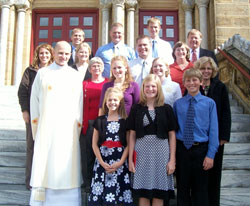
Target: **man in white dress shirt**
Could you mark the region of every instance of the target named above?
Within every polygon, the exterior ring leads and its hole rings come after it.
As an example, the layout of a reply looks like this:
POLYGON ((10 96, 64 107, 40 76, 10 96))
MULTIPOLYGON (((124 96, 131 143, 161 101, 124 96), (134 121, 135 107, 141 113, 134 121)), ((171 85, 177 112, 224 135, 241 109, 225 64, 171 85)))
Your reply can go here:
POLYGON ((140 87, 141 87, 143 79, 149 74, 152 64, 153 59, 152 56, 151 50, 152 46, 151 41, 149 37, 145 35, 140 35, 136 40, 136 49, 139 57, 133 60, 129 61, 130 70, 133 78, 134 78, 135 82, 137 82, 140 87))
POLYGON ((49 66, 39 70, 33 83, 31 95, 31 122, 34 141, 34 152, 31 179, 32 193, 31 191, 30 205, 34 206, 41 205, 68 206, 81 206, 81 193, 80 188, 82 181, 81 173, 80 156, 79 138, 82 122, 82 111, 83 107, 82 103, 83 99, 82 94, 82 80, 77 71, 68 66, 67 64, 71 54, 71 46, 65 41, 61 41, 56 44, 54 52, 54 57, 55 61, 49 66))
POLYGON ((152 45, 152 57, 154 58, 161 57, 165 58, 168 64, 169 65, 170 65, 175 62, 172 56, 172 48, 169 42, 163 40, 159 38, 160 28, 161 30, 161 24, 159 19, 155 17, 153 17, 149 19, 147 23, 147 28, 151 39, 152 45))

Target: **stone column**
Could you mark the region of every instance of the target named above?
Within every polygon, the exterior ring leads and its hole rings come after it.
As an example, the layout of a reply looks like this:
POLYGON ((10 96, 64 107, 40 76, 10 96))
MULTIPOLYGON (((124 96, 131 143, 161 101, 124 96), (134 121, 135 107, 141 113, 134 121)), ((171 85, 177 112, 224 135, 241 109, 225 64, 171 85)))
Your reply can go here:
POLYGON ((2 0, 0 1, 1 9, 1 22, 0 45, 1 45, 0 48, 0 86, 5 85, 5 80, 6 66, 7 48, 8 30, 9 13, 10 7, 11 6, 13 2, 12 1, 2 0))
POLYGON ((22 77, 22 73, 23 67, 22 69, 23 63, 23 50, 24 32, 25 16, 26 10, 29 6, 29 2, 25 0, 19 1, 18 4, 15 5, 17 9, 18 14, 17 19, 17 24, 16 41, 16 45, 15 49, 16 53, 15 56, 14 69, 14 85, 19 85, 20 82, 22 77))
POLYGON ((199 9, 199 14, 200 30, 201 32, 203 37, 202 40, 201 47, 207 49, 208 47, 208 41, 207 24, 207 11, 208 3, 211 1, 209 0, 196 0, 196 3, 199 9))
POLYGON ((101 45, 104 45, 108 43, 109 33, 109 16, 110 12, 111 4, 108 0, 101 0, 100 3, 101 10, 102 14, 102 38, 101 45))
POLYGON ((135 11, 135 7, 137 3, 137 0, 128 0, 126 1, 127 15, 127 43, 130 47, 134 48, 134 40, 135 42, 134 35, 135 37, 134 30, 134 24, 135 20, 134 15, 135 11))
POLYGON ((113 8, 113 23, 120 23, 124 25, 125 27, 124 22, 124 6, 125 0, 112 0, 113 8))
POLYGON ((194 0, 182 0, 182 6, 185 12, 185 37, 187 42, 187 35, 189 31, 193 28, 192 23, 192 14, 194 6, 194 0))

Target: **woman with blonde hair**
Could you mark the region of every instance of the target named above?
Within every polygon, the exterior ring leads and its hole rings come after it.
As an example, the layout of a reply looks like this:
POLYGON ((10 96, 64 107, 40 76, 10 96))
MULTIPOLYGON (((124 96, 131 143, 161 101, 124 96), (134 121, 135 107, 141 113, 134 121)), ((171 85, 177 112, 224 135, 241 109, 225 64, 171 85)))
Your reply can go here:
POLYGON ((133 103, 134 104, 138 103, 139 99, 139 95, 140 91, 139 87, 137 83, 133 81, 133 79, 130 73, 130 70, 127 59, 123 56, 116 56, 112 58, 111 63, 111 75, 110 82, 104 84, 103 86, 99 107, 99 115, 103 114, 102 107, 102 106, 104 95, 106 91, 109 87, 116 87, 120 88, 123 92, 124 95, 125 107, 128 116, 133 103))
POLYGON ((139 198, 139 206, 150 206, 150 200, 152 200, 152 206, 164 205, 164 200, 167 201, 172 198, 174 198, 174 185, 173 172, 175 171, 176 151, 176 142, 175 131, 177 128, 176 120, 171 106, 164 103, 164 96, 161 87, 161 82, 158 76, 154 74, 149 74, 143 81, 140 94, 140 102, 132 107, 132 109, 128 118, 128 127, 130 131, 129 146, 129 170, 134 173, 133 188, 133 194, 135 198, 139 198))
POLYGON ((30 121, 30 98, 32 85, 38 70, 49 65, 53 62, 54 58, 53 57, 53 48, 48 44, 42 44, 38 46, 37 46, 34 53, 33 60, 32 64, 25 70, 21 81, 19 86, 18 93, 19 103, 21 107, 23 118, 26 124, 26 140, 27 144, 26 149, 26 181, 25 179, 27 189, 30 189, 30 182, 32 163, 33 152, 34 142, 32 137, 30 121))
POLYGON ((83 81, 88 79, 91 78, 91 75, 89 71, 88 72, 89 58, 91 54, 91 49, 89 45, 85 42, 84 42, 80 44, 79 44, 76 49, 75 54, 75 64, 71 67, 78 71, 82 77, 83 81))

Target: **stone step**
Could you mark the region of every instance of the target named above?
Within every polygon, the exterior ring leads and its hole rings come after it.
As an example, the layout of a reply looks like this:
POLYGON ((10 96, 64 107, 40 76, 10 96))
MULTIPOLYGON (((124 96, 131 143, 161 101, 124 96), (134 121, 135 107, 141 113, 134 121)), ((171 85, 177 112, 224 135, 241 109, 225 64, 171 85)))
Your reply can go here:
POLYGON ((250 115, 248 114, 233 114, 231 118, 232 118, 232 121, 241 122, 249 122, 249 126, 250 124, 250 115))
POLYGON ((0 140, 13 140, 11 141, 18 140, 26 140, 26 132, 23 128, 23 130, 15 130, 17 129, 13 130, 1 129, 0 132, 0 140))
POLYGON ((238 155, 250 155, 250 143, 229 143, 225 144, 224 150, 224 154, 229 155, 233 155, 231 154, 238 155))
POLYGON ((30 193, 30 191, 26 190, 25 185, 15 185, 1 184, 0 187, 0 205, 12 206, 23 205, 29 205, 30 193))
POLYGON ((10 167, 0 167, 0 184, 25 184, 25 170, 24 168, 10 167))
POLYGON ((223 170, 222 173, 221 187, 224 188, 239 188, 237 187, 244 188, 249 188, 250 182, 250 174, 249 170, 223 170))
POLYGON ((15 152, 0 152, 0 166, 9 167, 25 167, 26 158, 26 154, 25 153, 15 152))
POLYGON ((26 141, 17 141, 1 140, 0 148, 0 152, 26 152, 26 141))
POLYGON ((231 111, 231 114, 242 114, 243 112, 243 108, 238 106, 232 106, 230 107, 231 111))
POLYGON ((230 103, 230 106, 238 106, 238 103, 236 99, 229 99, 230 103))
POLYGON ((250 132, 250 122, 246 122, 240 121, 242 122, 234 122, 236 121, 232 122, 231 128, 231 132, 250 132))
POLYGON ((250 170, 250 155, 224 155, 223 158, 223 164, 222 168, 225 170, 235 170, 233 169, 243 170, 247 169, 250 170))
POLYGON ((250 132, 231 132, 231 136, 230 141, 232 143, 237 143, 235 142, 242 143, 246 143, 250 142, 250 132))
POLYGON ((221 192, 220 205, 223 206, 249 206, 250 204, 250 188, 221 188, 221 192))

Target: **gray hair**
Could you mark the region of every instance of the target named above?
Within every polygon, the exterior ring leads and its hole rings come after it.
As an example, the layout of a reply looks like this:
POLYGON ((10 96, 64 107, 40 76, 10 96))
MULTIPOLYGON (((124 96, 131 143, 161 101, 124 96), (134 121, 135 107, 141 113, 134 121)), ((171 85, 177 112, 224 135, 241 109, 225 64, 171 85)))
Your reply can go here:
POLYGON ((89 72, 90 72, 92 65, 96 63, 100 64, 102 67, 103 68, 104 68, 104 64, 101 58, 99 57, 93 57, 89 62, 88 68, 89 72))

